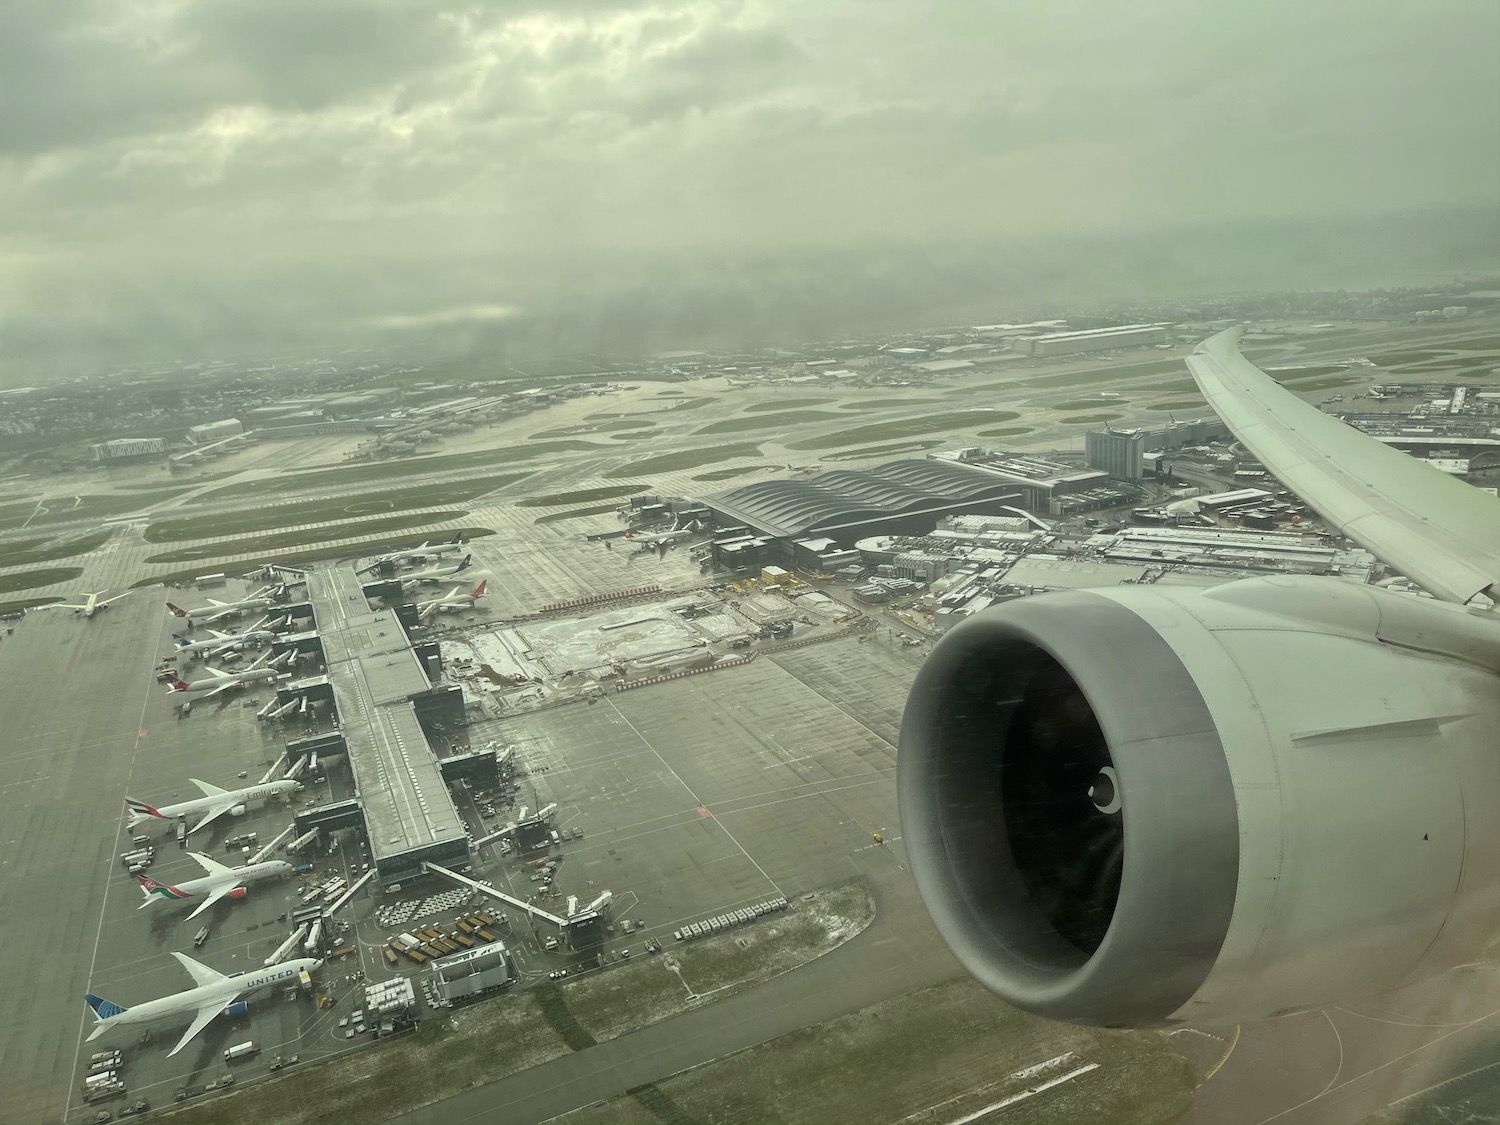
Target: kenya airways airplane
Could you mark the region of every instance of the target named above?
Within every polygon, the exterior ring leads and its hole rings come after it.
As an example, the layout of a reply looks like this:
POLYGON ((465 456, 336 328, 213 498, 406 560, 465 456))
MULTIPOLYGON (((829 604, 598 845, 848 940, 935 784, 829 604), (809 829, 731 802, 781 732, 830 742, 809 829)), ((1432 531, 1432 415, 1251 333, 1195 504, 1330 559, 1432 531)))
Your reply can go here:
POLYGON ((248 802, 291 793, 301 787, 295 780, 284 779, 234 790, 226 790, 195 778, 190 780, 206 795, 192 800, 156 807, 128 796, 125 801, 131 815, 129 825, 131 829, 153 821, 167 821, 202 813, 199 820, 189 829, 189 833, 195 832, 219 816, 227 812, 237 816, 242 815, 248 802))
POLYGON ((161 883, 144 875, 136 875, 143 892, 142 910, 160 899, 179 902, 204 895, 204 901, 186 917, 193 918, 223 898, 239 899, 245 896, 249 884, 269 878, 284 876, 293 870, 292 864, 282 861, 269 861, 232 868, 219 863, 204 853, 190 852, 191 856, 205 869, 206 876, 174 884, 161 883))

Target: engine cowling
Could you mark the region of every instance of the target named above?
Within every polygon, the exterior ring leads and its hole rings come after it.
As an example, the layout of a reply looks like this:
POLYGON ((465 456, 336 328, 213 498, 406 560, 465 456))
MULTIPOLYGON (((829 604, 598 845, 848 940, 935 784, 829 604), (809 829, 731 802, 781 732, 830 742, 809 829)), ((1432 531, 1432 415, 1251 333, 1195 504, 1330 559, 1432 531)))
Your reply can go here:
POLYGON ((246 897, 247 892, 247 888, 243 887, 236 887, 229 892, 227 897, 233 900, 240 900, 246 897))
POLYGON ((1453 607, 1327 579, 1260 579, 1200 590, 1127 587, 1044 595, 1012 601, 959 625, 935 646, 915 682, 903 721, 898 772, 903 831, 915 878, 939 930, 965 967, 992 991, 1019 1007, 1059 1019, 1114 1027, 1241 1021, 1383 991, 1469 959, 1495 939, 1500 921, 1500 677, 1493 657, 1500 630, 1453 607))
POLYGON ((231 1018, 240 1018, 246 1016, 248 1012, 248 1003, 245 1001, 236 1001, 225 1008, 224 1014, 231 1018))
POLYGON ((230 810, 231 815, 237 817, 242 816, 245 814, 247 807, 244 803, 240 803, 233 806, 230 810))

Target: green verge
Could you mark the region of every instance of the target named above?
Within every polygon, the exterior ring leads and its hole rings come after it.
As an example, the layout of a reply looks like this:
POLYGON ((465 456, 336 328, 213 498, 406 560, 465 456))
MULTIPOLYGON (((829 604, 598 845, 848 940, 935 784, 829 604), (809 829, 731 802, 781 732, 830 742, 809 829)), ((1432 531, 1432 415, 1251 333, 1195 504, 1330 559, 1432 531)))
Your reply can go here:
POLYGON ((1202 410, 1207 409, 1207 405, 1203 400, 1189 401, 1185 400, 1165 403, 1147 407, 1148 410, 1156 412, 1170 412, 1192 410, 1202 410))
POLYGON ((1027 387, 1050 388, 1075 386, 1137 378, 1171 372, 1181 372, 1185 366, 1182 358, 1163 360, 1093 369, 1078 372, 1027 379, 1023 385, 1027 387))
POLYGON ((537 525, 544 525, 566 521, 578 518, 613 513, 619 505, 609 503, 578 508, 544 515, 535 518, 533 523, 537 525))
POLYGON ((923 451, 944 444, 940 441, 924 440, 867 447, 823 455, 821 461, 842 461, 923 451))
POLYGON ((883 400, 879 399, 840 403, 839 409, 853 411, 866 411, 893 408, 901 408, 950 404, 947 399, 934 397, 904 398, 897 397, 883 400))
POLYGON ((1190 1107, 1196 1082, 1191 1066, 1165 1039, 1154 1033, 1087 1028, 1037 1017, 1009 1007, 966 978, 902 995, 851 1014, 798 1030, 652 1085, 665 1103, 650 1104, 627 1095, 570 1114, 573 1125, 655 1125, 658 1111, 668 1107, 686 1120, 742 1125, 773 1121, 787 1125, 818 1125, 831 1121, 873 1121, 931 1125, 966 1118, 1026 1089, 1028 1082, 1013 1075, 1045 1060, 1071 1055, 1055 1075, 1093 1063, 1097 1068, 1005 1108, 1004 1121, 1026 1125, 1158 1125, 1178 1119, 1190 1107))
POLYGON ((1092 415, 1076 416, 1064 420, 1064 424, 1073 425, 1091 425, 1118 420, 1122 415, 1115 413, 1101 413, 1092 415))
POLYGON ((695 481, 719 481, 754 472, 764 471, 771 466, 761 464, 755 464, 715 470, 706 473, 695 475, 691 479, 695 481))
MULTIPOLYGON (((205 560, 189 568, 141 579, 132 584, 133 588, 183 581, 189 581, 220 561, 235 570, 250 570, 269 565, 297 566, 302 563, 329 558, 349 558, 357 548, 361 555, 372 554, 413 545, 413 536, 406 535, 353 544, 333 544, 277 554, 260 555, 244 559, 205 560)), ((466 540, 495 534, 494 529, 470 526, 457 530, 466 540)))
POLYGON ((1075 400, 1050 406, 1051 410, 1068 412, 1079 410, 1128 405, 1128 400, 1120 399, 1106 399, 1104 400, 1075 400))
POLYGON ((5 593, 36 588, 76 579, 82 574, 82 567, 62 567, 19 572, 0 576, 0 593, 5 593))
POLYGON ((515 482, 527 475, 522 473, 445 482, 345 497, 288 503, 233 512, 170 519, 151 524, 145 529, 144 538, 153 543, 176 542, 284 529, 294 525, 347 520, 354 517, 464 503, 515 482))
POLYGON ((979 437, 1012 437, 1032 432, 1032 427, 1020 426, 1022 427, 1002 427, 977 431, 979 437))
POLYGON ((938 414, 865 425, 819 435, 786 444, 789 448, 803 450, 816 450, 892 438, 900 438, 1007 422, 1020 417, 1016 412, 992 409, 977 409, 938 414))
POLYGON ((830 398, 792 398, 788 399, 758 403, 745 407, 745 413, 751 413, 783 410, 823 404, 834 400, 830 398))
POLYGON ((636 416, 634 417, 617 417, 611 420, 604 421, 572 427, 559 428, 543 431, 530 435, 529 440, 565 438, 580 434, 651 428, 657 425, 656 421, 646 417, 636 416))
POLYGON ((307 529, 204 543, 151 556, 145 562, 156 564, 195 561, 212 558, 228 558, 254 552, 276 551, 315 544, 330 544, 364 535, 398 531, 462 518, 469 514, 464 509, 451 511, 414 513, 364 521, 356 521, 307 529))
POLYGON ((51 537, 0 544, 0 567, 27 565, 73 557, 92 551, 108 540, 112 532, 109 528, 74 538, 58 541, 51 537))
POLYGON ((632 462, 608 471, 602 475, 609 477, 629 477, 652 473, 688 469, 711 463, 760 455, 759 445, 751 443, 690 449, 667 453, 632 462))
POLYGON ((825 411, 802 410, 777 413, 766 413, 727 419, 709 424, 696 430, 696 434, 728 433, 759 429, 770 429, 782 426, 800 425, 820 421, 839 420, 839 415, 825 411))
POLYGON ((649 487, 647 484, 636 483, 627 485, 609 486, 558 493, 535 495, 518 501, 516 507, 552 507, 621 497, 649 487))

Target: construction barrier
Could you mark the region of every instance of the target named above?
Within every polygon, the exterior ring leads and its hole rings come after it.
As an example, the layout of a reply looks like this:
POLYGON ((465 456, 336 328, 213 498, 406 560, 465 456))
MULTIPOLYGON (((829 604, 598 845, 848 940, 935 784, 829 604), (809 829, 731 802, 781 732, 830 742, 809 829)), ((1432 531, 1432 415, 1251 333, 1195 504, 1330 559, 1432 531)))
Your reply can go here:
POLYGON ((619 591, 602 593, 551 604, 544 605, 540 612, 545 613, 576 609, 608 602, 661 593, 661 586, 654 584, 619 591))
POLYGON ((627 682, 618 682, 614 685, 616 693, 642 687, 666 682, 708 672, 746 665, 755 659, 755 652, 744 656, 729 658, 710 665, 688 669, 668 674, 627 682))

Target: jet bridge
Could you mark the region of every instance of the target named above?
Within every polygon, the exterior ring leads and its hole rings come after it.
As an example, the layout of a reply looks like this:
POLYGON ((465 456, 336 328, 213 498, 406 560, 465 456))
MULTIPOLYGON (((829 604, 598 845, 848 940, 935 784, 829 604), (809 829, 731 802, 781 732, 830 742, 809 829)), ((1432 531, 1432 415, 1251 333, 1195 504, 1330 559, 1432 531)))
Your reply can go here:
POLYGON ((604 913, 612 902, 612 893, 606 890, 581 911, 572 909, 576 904, 576 898, 569 898, 570 914, 564 918, 508 894, 492 886, 429 862, 424 862, 423 866, 426 871, 448 878, 525 913, 534 919, 555 926, 573 950, 581 951, 601 945, 604 940, 604 913))

